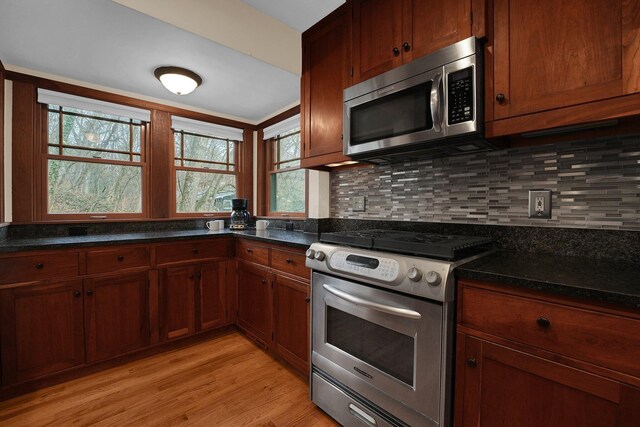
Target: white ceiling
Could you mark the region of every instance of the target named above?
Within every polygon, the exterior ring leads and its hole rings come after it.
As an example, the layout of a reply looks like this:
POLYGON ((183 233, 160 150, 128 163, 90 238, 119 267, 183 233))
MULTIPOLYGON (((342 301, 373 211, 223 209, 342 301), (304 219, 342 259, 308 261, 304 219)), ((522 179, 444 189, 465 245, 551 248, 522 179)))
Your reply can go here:
MULTIPOLYGON (((184 105, 255 123, 299 101, 299 76, 288 67, 277 66, 278 60, 258 59, 259 55, 246 50, 238 50, 213 40, 201 31, 188 31, 109 0, 0 0, 0 59, 10 70, 12 66, 33 70, 184 105), (203 77, 203 85, 190 95, 180 96, 169 93, 153 76, 153 70, 160 65, 176 65, 191 69, 203 77)), ((259 1, 247 0, 246 3, 264 9, 265 14, 257 13, 268 22, 272 16, 292 27, 304 28, 319 20, 342 2, 338 1, 290 0, 259 1), (322 8, 315 7, 316 3, 324 3, 322 8)), ((223 6, 235 3, 243 4, 240 0, 199 0, 204 12, 211 13, 216 4, 223 6)), ((264 32, 255 31, 253 35, 260 54, 268 55, 268 46, 260 45, 256 39, 265 37, 264 32)), ((251 37, 251 29, 238 17, 237 27, 244 28, 251 37)), ((186 0, 172 0, 174 6, 186 6, 186 0)), ((198 1, 190 0, 190 5, 197 5, 198 1)))

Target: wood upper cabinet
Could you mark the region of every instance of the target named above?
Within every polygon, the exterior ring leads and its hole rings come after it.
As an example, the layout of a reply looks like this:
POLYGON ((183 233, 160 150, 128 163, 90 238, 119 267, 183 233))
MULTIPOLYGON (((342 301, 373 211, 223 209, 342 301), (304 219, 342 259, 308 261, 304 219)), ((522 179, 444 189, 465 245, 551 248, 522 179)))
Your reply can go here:
POLYGON ((517 426, 522 427, 561 426, 565 427, 636 426, 640 415, 640 390, 623 383, 486 341, 458 334, 458 354, 464 356, 459 362, 456 407, 456 426, 517 426))
POLYGON ((84 280, 84 294, 86 338, 86 351, 87 363, 107 359, 139 349, 149 345, 150 336, 149 331, 149 284, 148 273, 144 272, 118 276, 90 279, 84 280))
POLYGON ((568 0, 564 1, 494 0, 494 119, 501 119, 596 101, 637 92, 640 86, 640 70, 637 57, 640 50, 640 0, 568 0))
POLYGON ((0 291, 1 320, 0 325, 0 344, 2 363, 2 383, 6 386, 83 364, 85 360, 83 314, 82 281, 74 280, 63 282, 11 288, 0 291))
POLYGON ((353 5, 353 83, 365 80, 456 42, 471 36, 471 0, 354 0, 353 5))
POLYGON ((238 271, 237 275, 238 291, 238 307, 237 324, 246 331, 261 342, 267 348, 271 340, 272 327, 271 326, 272 305, 271 292, 271 274, 268 269, 261 267, 257 265, 244 262, 238 262, 238 271))
POLYGON ((300 165, 305 168, 312 168, 335 162, 349 160, 343 153, 342 133, 343 129, 343 90, 351 85, 350 68, 351 25, 350 4, 341 7, 303 34, 302 39, 301 119, 302 126, 303 158, 300 165))
POLYGON ((162 269, 160 273, 159 293, 160 337, 161 341, 192 335, 195 331, 195 300, 196 266, 190 265, 189 266, 169 268, 162 269))
POLYGON ((310 307, 309 303, 310 287, 308 283, 281 276, 276 274, 274 284, 274 349, 277 354, 299 370, 308 374, 310 346, 309 340, 310 328, 310 307))
POLYGON ((215 328, 226 324, 226 283, 225 266, 224 262, 216 262, 201 265, 197 274, 198 279, 196 301, 196 313, 197 321, 196 328, 200 331, 215 328))

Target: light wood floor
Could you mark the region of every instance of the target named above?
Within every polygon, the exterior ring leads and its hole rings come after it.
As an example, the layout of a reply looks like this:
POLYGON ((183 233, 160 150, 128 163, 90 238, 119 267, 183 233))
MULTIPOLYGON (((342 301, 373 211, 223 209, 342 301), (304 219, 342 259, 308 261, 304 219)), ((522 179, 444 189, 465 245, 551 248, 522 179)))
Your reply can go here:
POLYGON ((121 426, 129 425, 144 426, 196 425, 205 426, 336 426, 333 421, 309 401, 308 386, 303 380, 272 359, 240 333, 234 332, 203 343, 140 360, 0 403, 0 426, 57 426, 74 425, 121 426))

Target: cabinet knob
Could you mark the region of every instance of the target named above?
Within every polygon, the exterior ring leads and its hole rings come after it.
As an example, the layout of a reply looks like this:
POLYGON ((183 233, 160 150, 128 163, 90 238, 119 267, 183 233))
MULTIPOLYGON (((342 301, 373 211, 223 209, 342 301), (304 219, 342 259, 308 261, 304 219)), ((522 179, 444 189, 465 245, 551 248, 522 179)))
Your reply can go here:
POLYGON ((496 97, 496 101, 499 103, 503 103, 505 99, 505 95, 501 93, 499 93, 496 97))
POLYGON ((199 253, 199 249, 198 248, 194 248, 192 252, 194 253, 192 254, 197 254, 199 253))
POLYGON ((265 279, 264 277, 262 280, 261 278, 261 283, 265 284, 267 281, 266 277, 265 279))
POLYGON ((466 362, 469 367, 475 368, 477 366, 477 362, 475 358, 468 358, 466 362))
POLYGON ((118 257, 117 255, 117 259, 118 261, 122 261, 124 260, 124 256, 123 255, 119 255, 118 257))
POLYGON ((395 46, 392 50, 392 51, 393 56, 397 56, 396 57, 400 55, 400 50, 396 47, 395 46))
POLYGON ((310 297, 306 297, 305 300, 308 304, 309 303, 311 299, 310 297))
POLYGON ((77 290, 75 290, 73 294, 75 298, 76 297, 77 298, 81 296, 82 295, 81 291, 77 290))
POLYGON ((35 266, 35 268, 39 270, 43 269, 44 265, 43 263, 37 263, 35 266))
POLYGON ((93 294, 93 290, 92 289, 88 289, 87 291, 87 295, 90 296, 94 295, 93 294))
POLYGON ((537 322, 538 326, 544 329, 545 329, 549 328, 551 323, 549 319, 545 317, 541 316, 536 319, 536 324, 537 322))
POLYGON ((294 261, 290 258, 287 258, 286 261, 287 264, 292 264, 293 262, 294 261))
POLYGON ((198 272, 196 276, 199 280, 202 276, 201 272, 198 272))
POLYGON ((247 253, 252 254, 253 252, 253 250, 249 248, 245 251, 247 251, 247 253))
POLYGON ((402 45, 403 50, 406 52, 408 52, 409 51, 411 47, 410 46, 407 42, 404 42, 402 45))

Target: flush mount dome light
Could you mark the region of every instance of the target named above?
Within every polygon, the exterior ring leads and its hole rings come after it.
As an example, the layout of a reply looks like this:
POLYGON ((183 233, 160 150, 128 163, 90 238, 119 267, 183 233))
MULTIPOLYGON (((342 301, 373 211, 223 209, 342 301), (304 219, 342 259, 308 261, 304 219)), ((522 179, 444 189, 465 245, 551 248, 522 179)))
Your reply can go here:
POLYGON ((171 66, 162 67, 156 68, 154 72, 155 77, 160 81, 167 90, 178 95, 185 95, 190 93, 202 83, 202 78, 194 72, 183 68, 171 66))

